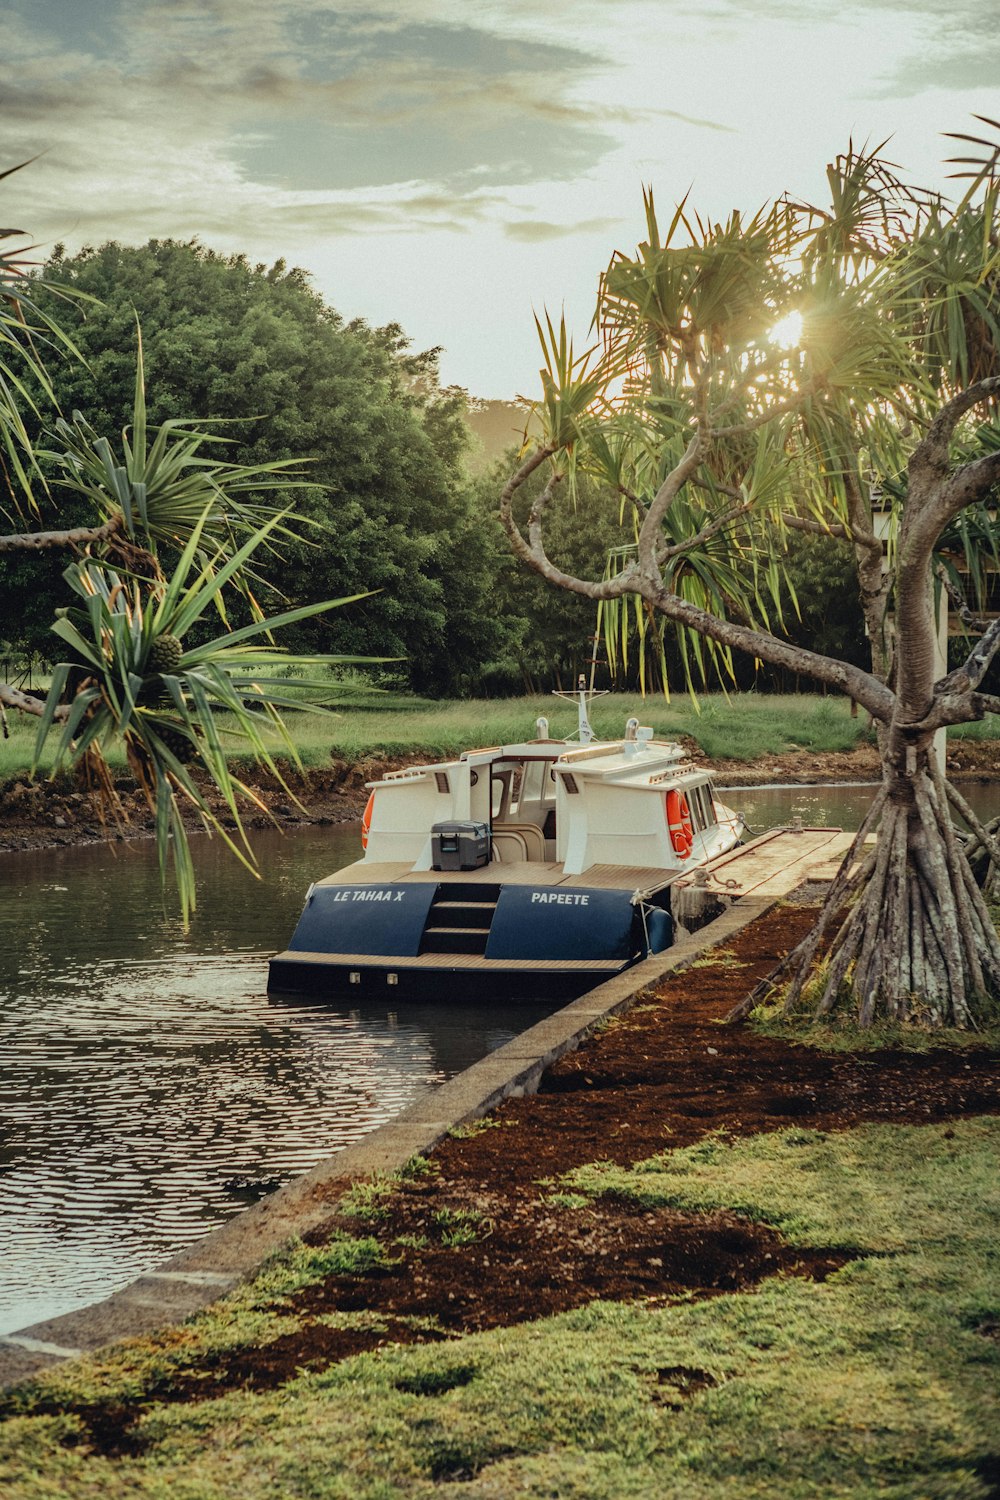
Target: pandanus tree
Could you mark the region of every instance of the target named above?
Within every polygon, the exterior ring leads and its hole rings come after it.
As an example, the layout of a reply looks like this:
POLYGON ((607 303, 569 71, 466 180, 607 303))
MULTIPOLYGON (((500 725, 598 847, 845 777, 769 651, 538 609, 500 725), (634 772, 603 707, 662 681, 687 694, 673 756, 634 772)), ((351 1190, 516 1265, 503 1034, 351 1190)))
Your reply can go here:
POLYGON ((184 821, 185 809, 224 841, 250 871, 255 865, 240 808, 260 800, 230 767, 229 751, 247 754, 277 777, 293 801, 276 756, 300 763, 280 710, 313 707, 331 692, 328 679, 303 677, 298 669, 360 660, 356 656, 289 654, 276 643, 273 632, 348 602, 345 598, 293 608, 266 619, 255 601, 254 555, 292 536, 282 502, 299 481, 287 462, 238 465, 218 455, 219 435, 192 421, 172 419, 148 430, 141 339, 138 347, 132 422, 116 446, 78 414, 58 416, 53 356, 78 357, 72 343, 38 301, 39 286, 19 230, 0 230, 0 433, 7 514, 24 528, 0 536, 0 553, 64 553, 66 602, 53 619, 53 681, 45 698, 0 681, 0 717, 7 732, 6 708, 34 716, 38 722, 36 765, 49 733, 57 732, 52 771, 76 768, 97 792, 105 815, 127 820, 107 756, 120 748, 152 815, 164 883, 172 869, 185 922, 195 903, 194 869, 184 821), (84 505, 89 521, 66 529, 40 528, 40 496, 69 496, 84 505), (29 407, 35 420, 50 419, 42 442, 30 442, 23 414, 29 407), (221 797, 223 812, 213 809, 212 789, 221 797))
POLYGON ((875 721, 882 758, 882 782, 809 936, 788 959, 786 1006, 797 1007, 807 982, 820 1014, 849 1002, 863 1025, 885 1018, 967 1027, 1000 999, 1000 939, 951 818, 954 811, 970 825, 980 853, 1000 869, 1000 848, 946 778, 933 748, 936 731, 1000 712, 1000 700, 983 690, 983 679, 1000 646, 1000 621, 978 623, 941 539, 996 549, 994 508, 1000 475, 1000 247, 995 157, 984 163, 957 207, 907 186, 878 152, 850 150, 828 169, 832 203, 823 209, 782 197, 753 216, 706 223, 682 205, 661 235, 651 195, 646 198, 648 237, 633 256, 616 254, 600 280, 593 347, 577 355, 563 328, 540 327, 546 359, 536 411, 542 435, 502 490, 501 518, 517 555, 550 582, 620 610, 631 597, 724 662, 738 650, 851 696, 875 721), (775 627, 782 543, 791 530, 844 537, 852 544, 871 651, 870 671, 789 643, 775 627), (571 576, 546 551, 546 520, 582 470, 599 478, 634 521, 635 548, 601 579, 571 576), (936 590, 953 594, 970 628, 983 627, 960 668, 940 676, 935 668, 936 590), (541 468, 546 481, 529 504, 521 499, 523 485, 541 468))

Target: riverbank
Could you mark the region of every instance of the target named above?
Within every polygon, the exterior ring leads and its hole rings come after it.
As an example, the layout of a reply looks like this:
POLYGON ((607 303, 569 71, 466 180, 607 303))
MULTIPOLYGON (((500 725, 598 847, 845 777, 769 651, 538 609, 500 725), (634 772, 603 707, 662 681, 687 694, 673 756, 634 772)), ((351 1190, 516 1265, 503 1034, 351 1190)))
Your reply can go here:
POLYGON ((84 1362, 63 1365, 8 1399, 2 1445, 7 1493, 19 1500, 108 1496, 288 1497, 532 1496, 757 1500, 764 1494, 986 1500, 998 1476, 991 1425, 1000 1369, 991 1260, 998 1204, 994 1162, 1000 1138, 998 1052, 973 1036, 962 1048, 885 1046, 865 1052, 827 1050, 720 1022, 812 922, 811 908, 780 906, 640 995, 638 1005, 548 1068, 537 1094, 509 1099, 481 1122, 459 1128, 399 1175, 359 1183, 262 1275, 186 1325, 84 1362))
MULTIPOLYGON (((95 794, 69 777, 31 781, 22 774, 0 784, 0 853, 108 841, 121 841, 152 836, 154 821, 130 776, 121 775, 115 783, 123 814, 119 820, 102 808, 95 794)), ((288 768, 285 786, 257 767, 242 773, 258 803, 244 801, 247 828, 343 823, 360 817, 367 795, 365 784, 392 769, 433 759, 433 752, 415 750, 405 755, 332 758, 329 766, 312 768, 304 774, 288 768)), ((718 787, 861 782, 877 780, 880 766, 874 746, 864 741, 847 750, 790 749, 749 758, 710 758, 692 738, 682 739, 694 762, 713 765, 718 787)), ((1000 778, 1000 739, 955 739, 949 744, 948 773, 957 782, 991 782, 1000 778)), ((209 792, 210 801, 225 825, 227 818, 222 799, 209 792)), ((190 819, 191 828, 200 826, 196 818, 190 819)))

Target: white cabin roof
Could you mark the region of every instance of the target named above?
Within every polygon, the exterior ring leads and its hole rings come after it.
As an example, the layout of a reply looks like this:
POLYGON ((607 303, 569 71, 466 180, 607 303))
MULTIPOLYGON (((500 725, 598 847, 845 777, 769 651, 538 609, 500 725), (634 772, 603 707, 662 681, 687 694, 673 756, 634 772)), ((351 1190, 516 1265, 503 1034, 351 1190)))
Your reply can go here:
POLYGON ((597 742, 584 746, 562 740, 534 740, 464 751, 457 759, 411 766, 386 774, 380 781, 367 784, 370 789, 386 782, 418 777, 431 772, 446 772, 466 766, 474 769, 504 762, 549 761, 557 772, 571 772, 575 778, 610 780, 648 786, 663 780, 697 779, 702 781, 711 780, 711 771, 686 760, 686 750, 676 742, 622 740, 597 742))

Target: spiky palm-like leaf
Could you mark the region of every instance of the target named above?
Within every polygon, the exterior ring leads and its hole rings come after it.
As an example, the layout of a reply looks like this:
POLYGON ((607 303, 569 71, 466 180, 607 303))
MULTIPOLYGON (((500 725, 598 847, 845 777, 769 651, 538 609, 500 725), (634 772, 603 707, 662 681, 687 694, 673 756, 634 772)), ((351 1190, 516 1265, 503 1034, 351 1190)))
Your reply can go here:
MULTIPOLYGON (((55 396, 44 359, 54 354, 68 354, 77 359, 82 358, 71 339, 37 301, 37 292, 44 288, 66 298, 90 303, 93 299, 82 293, 48 285, 41 276, 33 273, 36 263, 31 257, 38 245, 21 243, 28 238, 25 231, 7 226, 0 229, 0 443, 7 456, 14 482, 0 498, 0 503, 16 512, 38 512, 32 481, 41 478, 22 416, 25 409, 39 417, 35 391, 56 406, 55 396)), ((0 182, 31 163, 23 162, 0 173, 0 182)))
POLYGON ((328 682, 297 679, 294 698, 281 671, 291 666, 321 666, 366 660, 358 657, 290 654, 258 640, 264 634, 351 602, 359 596, 299 607, 187 648, 183 637, 216 602, 221 590, 281 521, 273 517, 227 559, 217 552, 198 562, 207 515, 193 529, 173 576, 159 589, 122 577, 91 558, 72 564, 63 575, 80 602, 52 626, 69 653, 55 669, 36 740, 36 765, 50 731, 60 729, 51 774, 84 762, 113 803, 105 753, 112 744, 124 744, 129 763, 153 813, 161 875, 165 886, 171 858, 184 923, 195 906, 194 870, 181 810, 194 809, 207 829, 218 834, 251 872, 255 862, 240 815, 239 798, 258 800, 230 769, 226 752, 238 747, 268 768, 294 800, 275 759, 275 748, 299 766, 299 756, 280 709, 304 707, 301 695, 329 695, 328 682), (221 794, 237 833, 231 837, 212 809, 203 786, 192 776, 192 763, 221 794), (72 694, 65 720, 57 724, 57 708, 69 689, 72 694), (177 661, 174 671, 161 671, 167 654, 177 661), (179 649, 162 650, 164 639, 181 644, 179 649))
POLYGON ((614 365, 598 358, 598 350, 592 348, 577 356, 562 317, 557 331, 546 312, 544 324, 536 315, 535 322, 544 360, 540 375, 543 392, 542 400, 533 406, 541 427, 544 442, 566 452, 571 460, 582 426, 604 402, 608 388, 619 371, 614 365))
POLYGON ((277 529, 291 536, 274 505, 264 505, 256 498, 262 489, 282 491, 302 484, 289 460, 249 466, 230 463, 204 451, 229 441, 189 420, 170 419, 150 431, 147 425, 144 369, 141 336, 138 342, 132 428, 123 434, 120 458, 106 437, 98 434, 78 411, 70 421, 58 418, 53 435, 55 443, 40 453, 59 484, 86 499, 102 522, 119 519, 125 536, 139 540, 155 557, 162 547, 181 549, 197 529, 204 549, 227 545, 279 517, 278 528, 268 524, 268 537, 277 529))

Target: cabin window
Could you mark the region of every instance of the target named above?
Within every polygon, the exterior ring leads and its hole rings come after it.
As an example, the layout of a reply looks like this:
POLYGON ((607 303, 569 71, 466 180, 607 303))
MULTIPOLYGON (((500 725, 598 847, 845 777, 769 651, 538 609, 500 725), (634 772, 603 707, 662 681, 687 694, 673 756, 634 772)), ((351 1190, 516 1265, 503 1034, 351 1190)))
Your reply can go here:
POLYGON ((716 820, 710 788, 704 784, 688 787, 686 795, 688 799, 692 822, 695 831, 704 831, 716 824, 716 820))

